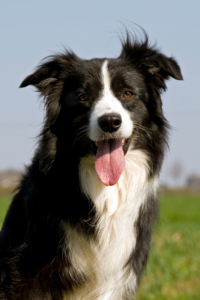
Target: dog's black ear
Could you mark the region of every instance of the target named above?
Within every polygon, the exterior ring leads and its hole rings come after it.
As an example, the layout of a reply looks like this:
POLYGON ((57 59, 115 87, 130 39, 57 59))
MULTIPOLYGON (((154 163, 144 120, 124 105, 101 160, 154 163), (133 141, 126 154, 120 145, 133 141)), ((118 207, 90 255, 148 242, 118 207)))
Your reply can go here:
POLYGON ((122 41, 122 51, 119 57, 124 59, 137 68, 141 70, 145 74, 145 78, 155 82, 159 87, 159 82, 161 88, 165 88, 164 80, 169 79, 169 75, 170 76, 178 80, 183 80, 183 79, 179 65, 173 57, 168 57, 164 55, 154 46, 150 46, 149 44, 147 35, 145 34, 145 42, 138 41, 134 41, 128 34, 125 40, 122 41))
POLYGON ((183 79, 179 65, 173 57, 167 57, 157 51, 153 50, 147 50, 146 57, 142 64, 142 67, 146 69, 149 73, 153 75, 160 74, 164 79, 168 79, 169 75, 175 79, 179 80, 183 80, 183 79))
POLYGON ((37 70, 32 74, 26 77, 22 82, 20 86, 20 88, 27 87, 25 86, 32 85, 36 86, 39 84, 43 81, 46 80, 50 80, 54 78, 55 78, 57 68, 56 63, 56 61, 53 61, 40 65, 37 70))
POLYGON ((26 77, 22 82, 20 86, 20 89, 29 85, 33 85, 40 89, 43 87, 48 85, 49 83, 54 82, 56 81, 60 72, 60 66, 58 60, 55 58, 50 61, 47 62, 40 65, 34 73, 26 77))
POLYGON ((66 50, 66 53, 64 54, 57 55, 51 56, 45 59, 43 63, 38 67, 34 73, 26 77, 22 82, 20 86, 20 88, 27 87, 25 86, 32 85, 36 87, 37 87, 40 92, 45 96, 46 96, 52 93, 52 89, 53 89, 58 85, 56 84, 60 85, 65 79, 67 75, 70 71, 69 67, 72 65, 72 61, 78 60, 78 57, 72 52, 70 52, 66 50))

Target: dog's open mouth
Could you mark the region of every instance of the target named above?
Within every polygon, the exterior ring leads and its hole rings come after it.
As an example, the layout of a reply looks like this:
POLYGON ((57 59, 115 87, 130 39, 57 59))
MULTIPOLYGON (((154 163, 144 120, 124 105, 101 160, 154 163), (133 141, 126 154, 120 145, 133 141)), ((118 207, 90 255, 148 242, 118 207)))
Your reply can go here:
POLYGON ((104 139, 106 140, 101 140, 95 143, 91 141, 91 147, 95 156, 95 168, 100 180, 104 185, 109 186, 115 185, 118 181, 124 169, 125 164, 125 160, 124 156, 126 153, 128 149, 129 143, 130 145, 130 139, 104 139))

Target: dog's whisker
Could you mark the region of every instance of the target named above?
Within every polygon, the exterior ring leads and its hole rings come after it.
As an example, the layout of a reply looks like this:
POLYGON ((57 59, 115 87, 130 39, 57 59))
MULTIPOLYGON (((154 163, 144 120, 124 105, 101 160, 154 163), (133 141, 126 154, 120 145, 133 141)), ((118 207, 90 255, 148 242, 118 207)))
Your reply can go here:
POLYGON ((152 143, 152 139, 150 135, 147 131, 147 128, 144 127, 137 124, 135 124, 136 126, 136 128, 138 128, 144 131, 149 138, 152 143))
POLYGON ((87 137, 86 133, 82 132, 81 131, 81 135, 78 136, 80 137, 77 137, 74 141, 71 146, 72 148, 79 140, 79 142, 85 137, 86 138, 87 137))
POLYGON ((134 126, 135 126, 142 129, 150 131, 154 131, 153 130, 142 125, 135 123, 134 122, 134 126))
POLYGON ((88 131, 87 126, 83 126, 77 130, 74 135, 74 139, 75 139, 77 135, 81 134, 83 132, 87 132, 88 131))

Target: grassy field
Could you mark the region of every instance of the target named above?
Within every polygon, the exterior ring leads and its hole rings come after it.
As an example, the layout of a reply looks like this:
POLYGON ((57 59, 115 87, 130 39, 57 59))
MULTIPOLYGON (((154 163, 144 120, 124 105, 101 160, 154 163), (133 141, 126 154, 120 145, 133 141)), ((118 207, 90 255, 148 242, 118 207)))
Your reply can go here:
MULTIPOLYGON (((136 297, 137 300, 200 300, 200 195, 190 194, 184 194, 180 192, 160 196, 160 215, 159 222, 155 225, 151 251, 147 267, 144 273, 140 287, 136 297)), ((10 198, 3 195, 0 199, 0 227, 1 227, 5 214, 10 202, 10 198)))
POLYGON ((10 197, 6 196, 0 196, 0 228, 1 228, 3 221, 9 205, 10 203, 10 197))
POLYGON ((158 223, 155 228, 153 238, 151 252, 146 270, 143 277, 139 291, 136 298, 139 300, 176 300, 200 300, 200 195, 195 195, 173 194, 160 197, 160 218, 158 223))

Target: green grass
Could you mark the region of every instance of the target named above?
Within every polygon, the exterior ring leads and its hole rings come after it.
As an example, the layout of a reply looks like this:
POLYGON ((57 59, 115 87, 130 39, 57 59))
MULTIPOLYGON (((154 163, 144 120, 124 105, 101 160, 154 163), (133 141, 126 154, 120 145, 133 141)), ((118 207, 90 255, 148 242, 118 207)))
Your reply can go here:
POLYGON ((151 251, 147 267, 142 280, 136 299, 141 300, 176 300, 200 300, 200 195, 182 195, 176 195, 160 196, 160 218, 158 223, 155 227, 154 232, 151 251))
POLYGON ((9 206, 11 201, 11 198, 7 196, 3 196, 1 197, 0 198, 0 229, 1 227, 4 219, 9 206))
MULTIPOLYGON (((200 300, 200 195, 173 193, 170 195, 160 196, 160 218, 154 229, 152 244, 149 260, 141 282, 139 290, 135 298, 138 300, 200 300)), ((1 227, 4 217, 10 203, 10 197, 0 197, 0 227, 1 227)))

